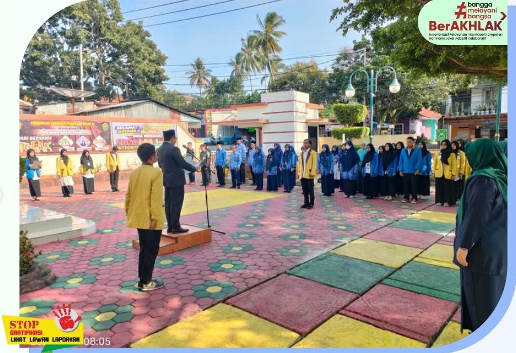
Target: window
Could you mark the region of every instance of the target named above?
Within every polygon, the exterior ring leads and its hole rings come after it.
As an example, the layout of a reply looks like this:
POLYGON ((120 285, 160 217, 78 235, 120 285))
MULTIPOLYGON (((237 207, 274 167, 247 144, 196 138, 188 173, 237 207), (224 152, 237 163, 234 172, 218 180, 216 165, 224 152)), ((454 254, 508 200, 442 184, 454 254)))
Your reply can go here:
POLYGON ((394 134, 403 134, 403 124, 395 124, 394 129, 394 134))

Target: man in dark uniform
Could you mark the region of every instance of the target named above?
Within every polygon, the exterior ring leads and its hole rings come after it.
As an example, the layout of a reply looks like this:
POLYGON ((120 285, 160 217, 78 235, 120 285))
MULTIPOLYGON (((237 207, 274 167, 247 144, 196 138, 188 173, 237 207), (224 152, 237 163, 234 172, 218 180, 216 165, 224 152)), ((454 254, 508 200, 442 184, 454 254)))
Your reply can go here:
POLYGON ((196 168, 184 160, 182 156, 179 148, 175 146, 177 140, 175 130, 163 131, 164 143, 158 150, 158 162, 161 169, 162 167, 165 192, 165 212, 168 225, 167 233, 171 233, 175 234, 188 232, 188 229, 181 228, 179 220, 184 198, 185 175, 184 170, 195 172, 196 168))
POLYGON ((200 164, 201 168, 202 182, 201 186, 208 186, 210 181, 210 158, 211 154, 207 150, 207 145, 203 143, 200 147, 200 164))

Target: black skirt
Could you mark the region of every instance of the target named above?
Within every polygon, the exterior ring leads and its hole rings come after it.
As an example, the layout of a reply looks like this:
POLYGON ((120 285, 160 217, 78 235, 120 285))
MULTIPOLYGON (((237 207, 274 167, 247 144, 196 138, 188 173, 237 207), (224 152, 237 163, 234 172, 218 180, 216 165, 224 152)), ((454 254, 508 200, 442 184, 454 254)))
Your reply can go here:
POLYGON ((369 173, 364 176, 364 196, 369 197, 374 197, 372 198, 378 197, 377 185, 378 185, 377 177, 371 177, 369 173))
POLYGON ((267 175, 267 191, 277 191, 278 189, 278 182, 279 178, 278 175, 267 175))
POLYGON ((421 175, 419 176, 418 187, 418 194, 424 196, 429 196, 430 194, 430 177, 427 175, 421 175))
POLYGON ((94 192, 94 178, 89 178, 83 177, 84 193, 86 194, 90 194, 94 192))
POLYGON ((447 203, 450 207, 456 204, 456 198, 455 183, 453 180, 447 179, 444 176, 440 178, 435 178, 435 200, 436 204, 443 204, 447 203))
POLYGON ((328 174, 326 175, 321 175, 321 179, 322 193, 325 195, 329 195, 333 194, 335 190, 334 183, 334 178, 333 174, 328 174))
POLYGON ((363 193, 364 191, 364 178, 360 170, 359 169, 357 176, 357 192, 359 193, 363 193))
POLYGON ((40 180, 28 179, 30 193, 31 197, 41 197, 41 191, 40 184, 40 180))
POLYGON ((396 179, 396 194, 399 195, 404 195, 404 186, 403 177, 400 176, 398 171, 395 177, 396 179))
POLYGON ((346 196, 355 196, 357 193, 357 181, 355 180, 351 180, 345 179, 347 180, 342 180, 343 188, 343 190, 346 196))

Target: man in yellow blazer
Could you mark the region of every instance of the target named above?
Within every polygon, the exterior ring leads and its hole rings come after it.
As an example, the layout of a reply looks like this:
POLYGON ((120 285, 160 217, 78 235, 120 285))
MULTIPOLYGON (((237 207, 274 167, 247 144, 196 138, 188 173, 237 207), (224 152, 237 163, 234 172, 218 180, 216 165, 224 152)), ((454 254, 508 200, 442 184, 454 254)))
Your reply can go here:
POLYGON ((300 208, 312 209, 314 206, 314 180, 316 176, 317 153, 311 149, 311 142, 308 138, 303 141, 303 147, 302 151, 298 160, 297 167, 298 176, 301 181, 304 198, 304 203, 300 208))
POLYGON ((120 166, 120 160, 117 147, 113 146, 112 150, 106 155, 106 163, 107 169, 110 175, 110 183, 112 192, 119 192, 118 185, 120 166))

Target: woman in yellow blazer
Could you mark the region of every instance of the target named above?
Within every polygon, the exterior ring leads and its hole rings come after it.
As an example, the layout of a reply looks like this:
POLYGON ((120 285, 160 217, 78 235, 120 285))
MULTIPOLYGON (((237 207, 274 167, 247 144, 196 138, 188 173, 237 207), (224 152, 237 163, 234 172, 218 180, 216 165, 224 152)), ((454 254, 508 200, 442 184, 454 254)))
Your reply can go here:
POLYGON ((464 177, 466 169, 466 157, 465 152, 460 149, 460 143, 457 141, 453 141, 451 144, 453 153, 456 155, 457 166, 458 172, 457 174, 458 180, 455 181, 455 187, 457 195, 457 201, 461 198, 464 187, 464 177))
POLYGON ((311 141, 307 139, 303 141, 303 147, 298 160, 297 165, 297 172, 298 176, 301 181, 304 198, 304 204, 300 207, 303 208, 312 209, 314 206, 314 180, 317 174, 317 153, 311 149, 311 141))
POLYGON ((114 145, 112 149, 106 156, 106 164, 110 177, 110 183, 112 192, 117 192, 119 191, 118 187, 118 183, 120 166, 120 159, 118 153, 118 148, 114 145))
POLYGON ((456 205, 456 193, 454 185, 454 180, 458 173, 458 168, 456 156, 451 149, 451 144, 449 140, 445 140, 441 142, 441 149, 439 154, 435 154, 433 164, 434 168, 435 184, 436 191, 435 192, 435 201, 437 205, 441 205, 446 207, 456 205))
POLYGON ((73 188, 74 184, 73 177, 74 174, 72 161, 67 154, 67 150, 61 148, 60 155, 57 159, 57 175, 61 178, 61 182, 63 197, 71 197, 74 191, 73 188))

